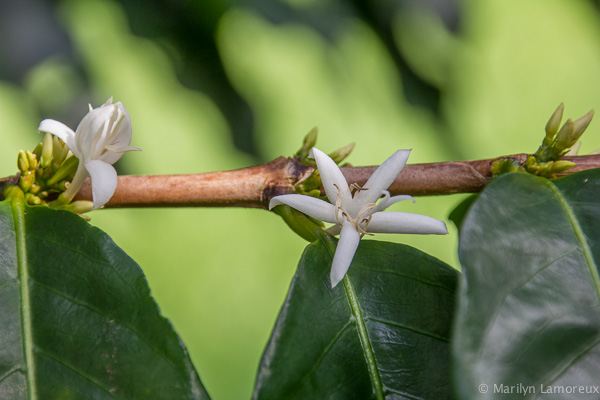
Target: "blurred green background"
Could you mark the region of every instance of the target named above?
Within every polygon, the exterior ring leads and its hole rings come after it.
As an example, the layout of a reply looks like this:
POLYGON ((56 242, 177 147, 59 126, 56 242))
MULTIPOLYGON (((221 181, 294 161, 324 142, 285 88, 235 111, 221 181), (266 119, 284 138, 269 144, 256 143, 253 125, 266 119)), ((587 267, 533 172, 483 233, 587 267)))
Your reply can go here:
MULTIPOLYGON (((5 0, 0 4, 0 176, 16 174, 16 156, 19 149, 32 149, 42 136, 35 131, 42 118, 55 118, 75 128, 87 110, 87 102, 97 107, 110 96, 124 103, 131 115, 134 131, 132 144, 144 152, 127 154, 117 166, 121 174, 195 173, 244 167, 294 153, 311 127, 319 126, 318 147, 327 152, 351 142, 358 144, 348 161, 354 165, 377 165, 397 149, 412 149, 410 163, 484 158, 537 150, 547 119, 561 101, 566 103, 566 116, 578 117, 600 104, 600 9, 596 0, 404 0, 390 1, 328 0, 178 1, 156 0, 89 1, 5 0)), ((187 345, 204 385, 215 399, 249 398, 258 362, 305 244, 276 215, 260 210, 230 209, 126 209, 93 211, 91 223, 107 232, 144 270, 157 302, 187 345)), ((456 267, 456 229, 449 223, 450 234, 444 237, 379 236, 375 239, 405 242, 431 253, 456 267)), ((426 214, 442 219, 465 196, 446 196, 396 204, 393 209, 426 214)), ((580 151, 585 154, 600 146, 598 123, 592 122, 580 151)))

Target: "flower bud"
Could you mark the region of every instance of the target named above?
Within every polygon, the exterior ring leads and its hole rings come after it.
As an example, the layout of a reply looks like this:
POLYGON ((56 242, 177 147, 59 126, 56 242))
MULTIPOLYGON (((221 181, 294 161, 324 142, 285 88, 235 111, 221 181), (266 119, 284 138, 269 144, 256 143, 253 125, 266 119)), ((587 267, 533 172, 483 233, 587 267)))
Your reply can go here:
POLYGON ((40 161, 42 168, 45 168, 49 166, 51 162, 53 154, 53 141, 51 133, 46 133, 44 137, 41 156, 40 161))
POLYGON ((33 183, 30 188, 29 192, 33 194, 38 194, 40 192, 41 188, 41 186, 36 183, 33 183))
POLYGON ((561 173, 571 168, 576 165, 576 164, 570 161, 564 160, 558 160, 560 161, 555 161, 552 165, 551 170, 552 174, 561 173))
POLYGON ((40 198, 30 193, 26 193, 25 196, 25 201, 30 205, 40 205, 42 202, 40 198))
POLYGON ((311 149, 316 144, 318 130, 316 126, 309 131, 309 132, 303 139, 302 147, 295 153, 295 156, 299 157, 301 162, 306 163, 312 165, 312 160, 307 160, 311 149))
POLYGON ((29 151, 27 151, 26 154, 29 166, 29 170, 34 170, 37 168, 38 164, 36 155, 29 151))
POLYGON ((57 137, 53 135, 53 145, 52 164, 54 169, 58 169, 67 156, 68 150, 67 146, 57 137))
POLYGON ((574 125, 573 120, 569 118, 562 127, 558 133, 557 136, 556 142, 554 146, 557 150, 562 151, 572 146, 575 143, 572 143, 574 130, 574 125))
POLYGON ((336 164, 340 164, 351 152, 353 149, 355 145, 355 143, 351 143, 341 148, 336 150, 329 154, 329 157, 333 159, 336 164))
POLYGON ((61 180, 63 181, 60 181, 51 187, 61 192, 67 190, 70 185, 70 182, 66 180, 61 180))
POLYGON ((553 139, 557 133, 559 129, 563 114, 564 106, 562 102, 552 115, 549 120, 545 128, 546 132, 546 138, 549 140, 553 139))
POLYGON ((63 207, 62 208, 73 212, 79 214, 85 213, 91 211, 93 208, 93 202, 91 201, 79 200, 81 201, 74 201, 67 205, 63 207))
POLYGON ((36 159, 39 159, 41 156, 43 144, 43 142, 39 142, 34 149, 32 153, 36 156, 36 159))
POLYGON ((592 109, 586 114, 578 119, 574 122, 574 131, 573 133, 575 138, 573 143, 572 146, 578 140, 587 128, 589 125, 592 119, 594 114, 594 110, 592 109))
POLYGON ((51 186, 62 180, 68 179, 72 179, 73 176, 78 167, 79 161, 75 156, 72 155, 66 159, 58 169, 47 182, 48 185, 51 186))
POLYGON ((25 151, 21 150, 20 150, 18 154, 18 158, 17 162, 18 168, 20 172, 22 175, 26 174, 29 170, 29 165, 27 157, 25 151))
POLYGON ((21 176, 20 179, 19 185, 24 192, 28 192, 31 188, 35 181, 35 173, 33 172, 29 172, 26 174, 21 176))

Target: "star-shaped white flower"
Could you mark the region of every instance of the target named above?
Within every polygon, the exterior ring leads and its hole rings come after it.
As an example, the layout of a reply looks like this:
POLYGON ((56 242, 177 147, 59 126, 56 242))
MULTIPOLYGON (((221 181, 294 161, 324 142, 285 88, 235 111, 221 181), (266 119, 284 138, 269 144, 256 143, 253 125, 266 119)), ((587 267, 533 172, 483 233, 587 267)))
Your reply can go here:
POLYGON ((106 103, 95 109, 89 104, 89 111, 80 122, 75 132, 64 124, 56 120, 46 119, 40 123, 38 130, 42 132, 48 132, 58 137, 65 142, 74 155, 79 159, 79 164, 73 179, 68 189, 62 195, 68 202, 74 197, 88 175, 91 177, 92 183, 93 209, 97 209, 110 200, 117 186, 117 173, 112 165, 120 159, 125 152, 135 150, 139 151, 139 148, 130 146, 132 132, 130 116, 121 102, 112 104, 112 96, 106 103))
POLYGON ((350 265, 362 236, 369 233, 434 234, 448 234, 445 222, 426 216, 402 212, 381 212, 396 202, 409 199, 414 200, 411 196, 405 195, 390 197, 390 193, 386 190, 396 178, 405 165, 411 150, 399 150, 378 167, 362 188, 354 184, 349 186, 339 167, 328 155, 313 147, 311 157, 315 159, 327 197, 331 203, 310 196, 295 194, 276 196, 270 201, 269 209, 281 204, 285 204, 321 221, 336 224, 329 231, 340 236, 332 264, 330 276, 332 288, 342 280, 350 265))

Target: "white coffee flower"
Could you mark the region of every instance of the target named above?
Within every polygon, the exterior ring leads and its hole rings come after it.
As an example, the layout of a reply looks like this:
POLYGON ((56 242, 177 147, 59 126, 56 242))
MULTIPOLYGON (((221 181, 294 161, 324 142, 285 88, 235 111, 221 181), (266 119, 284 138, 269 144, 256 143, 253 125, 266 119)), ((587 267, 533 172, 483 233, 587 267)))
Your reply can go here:
POLYGON ((332 288, 342 280, 350 265, 362 236, 371 233, 432 234, 448 234, 445 222, 426 216, 402 212, 381 212, 398 201, 409 199, 414 201, 411 196, 405 195, 390 197, 390 193, 386 190, 396 178, 405 165, 409 155, 410 150, 399 150, 378 167, 362 188, 355 184, 349 185, 336 163, 323 152, 313 147, 311 157, 315 159, 325 192, 330 203, 310 196, 295 194, 276 196, 270 202, 269 209, 281 204, 285 204, 321 221, 336 224, 330 231, 335 234, 339 233, 340 237, 333 260, 330 276, 332 288))
POLYGON ((79 160, 79 164, 70 186, 61 196, 69 202, 75 195, 89 174, 92 184, 93 208, 97 209, 110 200, 117 186, 117 173, 112 165, 120 159, 125 151, 139 151, 139 148, 130 146, 132 132, 130 116, 121 102, 112 104, 112 96, 106 103, 94 109, 89 105, 89 111, 80 122, 75 132, 64 124, 58 121, 48 119, 41 121, 38 131, 51 133, 65 142, 72 152, 79 160))

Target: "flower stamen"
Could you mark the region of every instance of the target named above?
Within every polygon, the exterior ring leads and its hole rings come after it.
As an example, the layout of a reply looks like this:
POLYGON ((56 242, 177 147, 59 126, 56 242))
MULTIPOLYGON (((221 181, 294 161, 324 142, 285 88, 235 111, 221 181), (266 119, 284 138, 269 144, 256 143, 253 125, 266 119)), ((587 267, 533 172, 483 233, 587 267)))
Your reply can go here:
POLYGON ((357 183, 353 183, 349 185, 350 190, 353 197, 356 192, 359 192, 364 190, 368 190, 368 188, 362 187, 357 184, 357 183))
POLYGON ((374 203, 368 203, 360 210, 356 218, 357 221, 356 226, 357 230, 361 233, 361 239, 365 235, 373 236, 373 234, 367 232, 368 225, 371 220, 373 210, 377 205, 374 203), (363 228, 358 224, 365 223, 364 228, 363 228))
MULTIPOLYGON (((366 230, 371 219, 372 212, 376 205, 375 203, 367 203, 359 212, 356 219, 352 218, 342 206, 342 197, 340 189, 337 184, 333 184, 338 191, 335 204, 335 216, 339 226, 344 225, 340 219, 340 212, 342 218, 344 218, 361 234, 361 238, 365 235, 374 235, 366 231, 366 230), (364 229, 360 224, 365 223, 364 229)), ((368 190, 368 188, 363 188, 355 184, 350 185, 350 187, 353 191, 368 190)))

